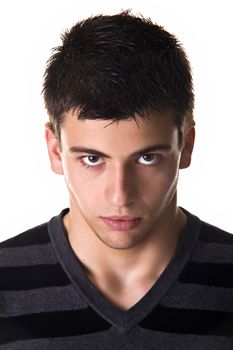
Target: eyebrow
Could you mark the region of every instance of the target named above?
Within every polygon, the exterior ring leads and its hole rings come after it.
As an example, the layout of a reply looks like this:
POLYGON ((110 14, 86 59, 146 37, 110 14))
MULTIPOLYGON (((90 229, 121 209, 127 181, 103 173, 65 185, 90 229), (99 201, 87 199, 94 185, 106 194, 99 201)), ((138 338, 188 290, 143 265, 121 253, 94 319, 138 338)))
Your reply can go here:
MULTIPOLYGON (((142 154, 147 153, 154 151, 166 151, 168 152, 172 150, 172 146, 169 144, 155 144, 157 145, 152 145, 140 150, 134 152, 129 156, 137 156, 142 154)), ((74 146, 68 149, 72 153, 84 153, 93 155, 97 155, 106 158, 111 158, 111 156, 96 149, 80 146, 74 146)))

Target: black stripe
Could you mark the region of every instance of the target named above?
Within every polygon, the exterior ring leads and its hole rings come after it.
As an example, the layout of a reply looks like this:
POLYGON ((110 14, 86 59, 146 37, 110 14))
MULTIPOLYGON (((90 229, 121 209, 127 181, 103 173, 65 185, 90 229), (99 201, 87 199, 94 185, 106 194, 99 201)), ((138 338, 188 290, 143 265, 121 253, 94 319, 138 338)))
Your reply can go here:
POLYGON ((6 267, 0 268, 0 290, 23 290, 39 288, 55 286, 62 286, 67 285, 71 283, 60 264, 53 264, 51 265, 40 265, 17 267, 6 267))
POLYGON ((214 226, 204 222, 203 221, 201 234, 200 236, 200 240, 207 243, 212 243, 210 242, 216 243, 233 245, 233 235, 214 226))
POLYGON ((22 340, 26 340, 40 338, 65 337, 87 334, 104 331, 109 329, 111 325, 89 307, 85 309, 72 311, 54 312, 40 313, 7 318, 0 318, 0 344, 2 344, 22 340))
POLYGON ((189 262, 180 276, 179 282, 185 283, 189 283, 220 287, 231 288, 233 287, 233 264, 228 264, 224 263, 220 264, 210 263, 203 263, 189 262))
POLYGON ((162 332, 173 333, 203 335, 213 335, 218 336, 233 337, 233 314, 224 312, 197 310, 167 308, 160 305, 154 309, 152 313, 145 318, 139 325, 143 328, 162 332))
POLYGON ((47 228, 47 224, 42 224, 20 234, 1 243, 0 244, 0 249, 2 248, 27 246, 39 244, 46 244, 50 242, 50 238, 49 237, 47 228))

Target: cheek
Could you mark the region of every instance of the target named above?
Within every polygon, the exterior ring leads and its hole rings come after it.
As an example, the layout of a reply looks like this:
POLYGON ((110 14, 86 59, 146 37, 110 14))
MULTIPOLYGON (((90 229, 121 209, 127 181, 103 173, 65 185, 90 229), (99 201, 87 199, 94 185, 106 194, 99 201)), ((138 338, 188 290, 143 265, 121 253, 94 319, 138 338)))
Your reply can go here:
POLYGON ((162 181, 163 187, 163 193, 161 194, 162 198, 163 196, 164 202, 169 202, 173 197, 176 191, 178 181, 179 171, 179 162, 175 162, 175 160, 172 165, 166 173, 166 175, 162 181))
POLYGON ((101 198, 99 193, 100 191, 100 187, 98 183, 98 178, 95 177, 91 172, 84 168, 81 168, 76 162, 72 160, 68 160, 64 159, 63 162, 63 169, 65 181, 68 188, 69 192, 74 199, 80 204, 86 202, 90 203, 92 201, 96 200, 96 198, 101 198))
POLYGON ((163 202, 169 200, 173 196, 177 186, 178 176, 179 172, 178 165, 178 160, 174 160, 168 164, 164 164, 162 168, 155 169, 143 177, 143 186, 141 186, 141 198, 143 198, 143 201, 149 205, 149 203, 156 205, 163 202))
POLYGON ((77 193, 80 193, 80 189, 85 189, 84 184, 82 178, 79 173, 78 168, 75 163, 71 160, 63 158, 62 161, 63 166, 63 170, 65 181, 69 191, 73 196, 75 195, 76 197, 77 193))

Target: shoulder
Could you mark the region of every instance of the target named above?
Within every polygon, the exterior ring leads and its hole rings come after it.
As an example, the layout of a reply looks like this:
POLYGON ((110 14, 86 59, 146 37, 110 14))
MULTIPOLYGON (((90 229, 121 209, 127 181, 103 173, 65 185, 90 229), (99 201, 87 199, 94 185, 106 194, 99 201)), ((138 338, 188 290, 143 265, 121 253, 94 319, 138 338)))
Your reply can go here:
POLYGON ((232 263, 233 268, 233 234, 230 233, 218 227, 204 221, 182 208, 186 215, 187 216, 186 235, 184 235, 184 241, 187 235, 186 241, 185 250, 188 248, 191 254, 190 256, 191 260, 195 260, 197 262, 205 261, 211 263, 232 263))
POLYGON ((44 223, 28 230, 20 234, 1 243, 0 244, 0 291, 12 291, 29 290, 43 287, 52 284, 57 276, 63 281, 65 278, 57 259, 48 231, 48 227, 47 223, 44 223))
POLYGON ((216 280, 218 274, 219 279, 221 279, 227 275, 231 281, 230 284, 233 288, 232 272, 233 274, 233 234, 230 233, 216 226, 199 219, 198 217, 186 211, 189 221, 189 233, 195 236, 194 245, 190 249, 190 255, 188 260, 187 269, 189 276, 198 275, 205 275, 210 277, 211 273, 216 280))
POLYGON ((227 245, 232 245, 233 247, 233 234, 227 232, 220 228, 203 221, 202 222, 201 229, 199 239, 204 243, 213 243, 227 245))
POLYGON ((19 247, 35 245, 40 244, 45 244, 49 242, 50 241, 48 233, 47 224, 48 223, 44 223, 40 225, 39 225, 19 234, 16 236, 4 241, 0 243, 0 250, 3 249, 8 248, 19 247))
MULTIPOLYGON (((199 233, 194 248, 180 277, 179 281, 186 284, 190 284, 206 290, 206 294, 218 292, 227 299, 227 295, 232 303, 232 295, 233 281, 232 277, 233 271, 233 235, 215 226, 200 220, 199 221, 199 233), (231 296, 229 296, 229 291, 231 296)), ((218 299, 222 301, 222 298, 218 299)))
POLYGON ((225 231, 211 224, 201 221, 199 236, 198 237, 195 248, 192 253, 186 270, 188 272, 189 278, 193 281, 197 279, 198 283, 221 287, 233 288, 233 282, 232 278, 233 268, 233 234, 225 231))
POLYGON ((33 265, 44 264, 49 262, 54 261, 54 257, 53 250, 50 239, 47 227, 47 222, 42 224, 23 232, 18 235, 0 243, 0 275, 4 274, 9 273, 15 269, 15 273, 23 267, 31 266, 33 265))

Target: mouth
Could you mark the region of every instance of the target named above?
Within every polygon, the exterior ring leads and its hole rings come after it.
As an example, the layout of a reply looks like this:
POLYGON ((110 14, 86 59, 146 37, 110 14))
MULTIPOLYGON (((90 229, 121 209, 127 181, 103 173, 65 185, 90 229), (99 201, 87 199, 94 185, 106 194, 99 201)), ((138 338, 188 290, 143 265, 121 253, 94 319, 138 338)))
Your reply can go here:
POLYGON ((113 216, 111 217, 101 217, 101 218, 107 227, 114 230, 119 231, 125 231, 130 230, 136 227, 139 223, 141 219, 140 217, 136 218, 138 217, 120 216, 113 216))

